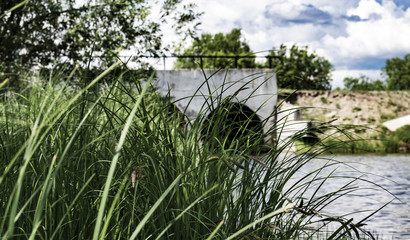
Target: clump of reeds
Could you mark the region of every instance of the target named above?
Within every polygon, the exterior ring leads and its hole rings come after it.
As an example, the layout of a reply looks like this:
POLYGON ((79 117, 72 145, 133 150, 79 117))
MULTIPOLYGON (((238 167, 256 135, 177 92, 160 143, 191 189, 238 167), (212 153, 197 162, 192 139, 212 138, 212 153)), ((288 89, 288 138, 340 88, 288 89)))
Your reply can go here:
POLYGON ((280 129, 271 128, 263 133, 264 121, 254 124, 252 114, 239 125, 226 120, 244 112, 238 103, 225 101, 212 117, 201 115, 194 121, 190 122, 168 101, 159 95, 150 84, 151 77, 146 79, 123 79, 124 73, 107 76, 116 64, 78 91, 69 86, 70 81, 82 76, 73 73, 62 82, 58 77, 37 75, 41 80, 19 92, 8 93, 0 103, 0 221, 0 235, 2 239, 242 239, 271 239, 320 238, 322 229, 327 229, 329 223, 338 223, 338 228, 327 235, 329 239, 344 237, 359 237, 372 235, 362 228, 364 220, 354 221, 344 216, 329 216, 323 210, 335 200, 360 189, 354 183, 361 180, 355 178, 333 192, 319 193, 322 186, 332 179, 333 175, 321 176, 322 171, 339 163, 332 161, 299 179, 291 181, 294 175, 326 149, 313 148, 300 155, 289 154, 287 148, 307 132, 296 133, 285 145, 274 142, 267 146, 261 147, 274 132, 280 135, 280 129), (135 88, 129 87, 124 81, 138 82, 135 88))

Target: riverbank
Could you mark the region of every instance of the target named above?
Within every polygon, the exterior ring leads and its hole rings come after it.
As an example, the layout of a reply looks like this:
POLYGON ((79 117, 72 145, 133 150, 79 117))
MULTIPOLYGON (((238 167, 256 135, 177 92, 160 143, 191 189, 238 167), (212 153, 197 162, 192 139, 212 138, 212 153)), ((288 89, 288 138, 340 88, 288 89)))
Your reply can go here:
MULTIPOLYGON (((303 109, 302 114, 302 119, 318 122, 332 122, 332 125, 336 126, 343 131, 337 134, 335 129, 327 129, 321 137, 326 139, 330 134, 340 140, 367 140, 365 141, 348 141, 339 149, 333 149, 337 152, 359 153, 368 152, 376 152, 380 153, 397 152, 407 153, 410 152, 410 146, 408 142, 397 140, 397 133, 388 131, 382 124, 387 121, 410 114, 410 91, 316 91, 306 90, 302 91, 282 90, 280 93, 280 98, 287 103, 299 106, 303 109)), ((331 137, 331 141, 336 140, 331 137)))

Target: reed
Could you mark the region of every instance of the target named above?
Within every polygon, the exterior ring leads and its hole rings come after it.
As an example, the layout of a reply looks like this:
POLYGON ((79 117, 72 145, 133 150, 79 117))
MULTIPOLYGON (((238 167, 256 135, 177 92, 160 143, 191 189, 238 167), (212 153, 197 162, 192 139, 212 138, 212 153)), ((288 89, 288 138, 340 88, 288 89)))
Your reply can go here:
POLYGON ((279 136, 281 130, 273 127, 267 132, 259 131, 267 123, 262 120, 259 125, 253 124, 252 115, 239 125, 227 120, 243 113, 243 108, 227 99, 220 99, 216 96, 208 96, 208 100, 223 103, 211 117, 201 114, 193 121, 188 121, 182 113, 177 111, 170 101, 160 96, 150 84, 150 79, 132 79, 132 74, 108 74, 119 65, 115 64, 78 91, 71 84, 82 79, 77 70, 63 78, 57 73, 32 76, 38 79, 19 92, 2 92, 0 107, 0 164, 3 168, 0 173, 0 235, 2 239, 226 239, 318 239, 332 222, 338 226, 325 236, 328 240, 346 237, 372 238, 372 234, 363 228, 366 219, 354 221, 349 217, 348 208, 345 216, 326 215, 326 210, 335 200, 361 190, 357 183, 365 179, 345 177, 348 182, 333 192, 321 193, 320 188, 336 177, 331 173, 324 177, 320 174, 340 163, 331 160, 296 181, 293 176, 307 163, 317 158, 327 149, 318 143, 301 154, 291 154, 287 148, 307 133, 299 132, 285 144, 271 143, 267 146, 266 141, 275 131, 279 136), (127 82, 137 83, 132 88, 127 82))

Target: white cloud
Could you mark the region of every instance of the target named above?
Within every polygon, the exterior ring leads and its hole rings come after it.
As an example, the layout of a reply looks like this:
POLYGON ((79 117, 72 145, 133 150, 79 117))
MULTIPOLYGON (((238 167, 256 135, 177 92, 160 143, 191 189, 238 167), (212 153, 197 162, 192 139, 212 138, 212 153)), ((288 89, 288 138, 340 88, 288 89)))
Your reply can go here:
POLYGON ((329 55, 338 56, 339 59, 335 58, 336 63, 343 63, 342 59, 348 58, 355 59, 373 57, 381 57, 390 58, 395 56, 404 52, 410 52, 410 8, 405 12, 395 6, 393 2, 388 1, 384 1, 383 6, 372 0, 361 0, 358 7, 350 10, 346 12, 351 16, 355 15, 368 20, 356 22, 347 22, 346 31, 348 36, 341 36, 335 37, 327 35, 321 39, 324 50, 329 55))
POLYGON ((315 1, 307 1, 299 0, 290 2, 286 0, 272 2, 267 0, 259 1, 257 5, 252 1, 247 0, 237 1, 232 0, 221 2, 207 0, 205 1, 197 1, 198 6, 205 11, 202 21, 202 30, 207 33, 228 32, 234 27, 238 27, 242 28, 242 33, 254 51, 266 51, 278 46, 283 43, 291 44, 296 43, 303 45, 309 45, 319 37, 323 37, 325 33, 331 31, 330 26, 323 26, 312 24, 292 24, 284 26, 280 25, 279 21, 283 20, 290 20, 294 18, 300 17, 302 12, 307 9, 306 5, 310 2, 317 2, 315 1))
POLYGON ((386 11, 380 4, 373 0, 367 0, 363 1, 361 0, 357 8, 354 8, 347 11, 347 15, 356 15, 360 17, 362 19, 369 19, 372 15, 377 14, 384 14, 387 12, 386 11))
POLYGON ((410 45, 408 41, 410 37, 410 8, 406 11, 399 8, 391 1, 383 1, 382 5, 373 0, 326 1, 322 0, 298 0, 292 1, 282 0, 273 2, 265 0, 260 1, 256 4, 252 1, 243 0, 237 1, 230 0, 224 1, 201 0, 197 2, 201 10, 206 11, 203 20, 203 31, 213 33, 228 32, 235 27, 241 27, 245 37, 254 51, 268 50, 283 43, 297 43, 301 45, 308 45, 313 49, 331 59, 337 65, 344 64, 346 58, 379 57, 384 56, 388 58, 404 52, 410 52, 410 45), (295 19, 306 20, 307 16, 300 16, 308 10, 314 10, 329 14, 332 18, 332 24, 317 24, 313 22, 296 23, 281 25, 280 21, 285 21, 295 19), (362 21, 349 21, 343 17, 359 16, 362 21))
POLYGON ((290 1, 283 0, 281 1, 275 1, 275 2, 268 5, 267 9, 266 9, 269 14, 278 18, 292 19, 298 17, 299 15, 306 7, 300 3, 301 4, 290 3, 290 1))

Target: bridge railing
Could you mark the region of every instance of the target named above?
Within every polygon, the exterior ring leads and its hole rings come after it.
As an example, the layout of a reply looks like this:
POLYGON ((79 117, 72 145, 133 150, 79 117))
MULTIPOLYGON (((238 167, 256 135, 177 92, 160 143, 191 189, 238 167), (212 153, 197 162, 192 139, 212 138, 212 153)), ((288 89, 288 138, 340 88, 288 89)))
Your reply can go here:
MULTIPOLYGON (((273 64, 272 59, 279 58, 278 56, 266 56, 244 55, 179 55, 174 54, 170 55, 118 55, 117 57, 120 59, 125 60, 125 62, 129 62, 130 59, 163 59, 163 65, 164 71, 166 68, 166 59, 175 58, 173 59, 185 58, 198 59, 201 67, 204 63, 204 59, 233 59, 233 68, 238 68, 239 64, 238 64, 240 59, 251 59, 262 58, 267 59, 268 68, 273 68, 273 64)), ((103 57, 99 55, 92 55, 90 58, 98 63, 98 59, 102 59, 103 57)))
POLYGON ((239 59, 250 58, 264 58, 268 59, 268 64, 269 68, 272 68, 272 59, 276 57, 272 56, 256 56, 238 55, 173 55, 169 56, 164 56, 162 57, 169 58, 190 58, 199 59, 201 67, 203 64, 203 59, 209 58, 214 59, 219 59, 223 58, 228 59, 233 59, 234 61, 234 67, 237 68, 239 59))
POLYGON ((268 64, 268 68, 272 68, 273 66, 272 59, 277 58, 279 57, 275 56, 260 56, 240 55, 164 55, 160 56, 139 56, 137 57, 144 58, 150 58, 157 59, 162 58, 163 60, 164 69, 165 69, 166 61, 167 58, 177 58, 175 59, 182 58, 186 58, 199 59, 200 66, 203 66, 204 60, 205 59, 232 59, 233 61, 234 68, 238 68, 238 63, 240 59, 251 58, 263 58, 267 59, 268 64))

